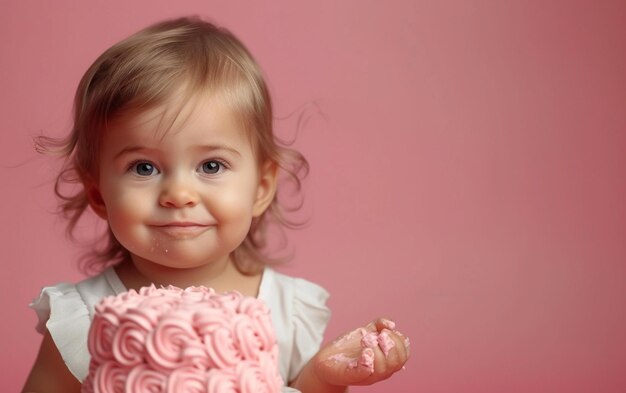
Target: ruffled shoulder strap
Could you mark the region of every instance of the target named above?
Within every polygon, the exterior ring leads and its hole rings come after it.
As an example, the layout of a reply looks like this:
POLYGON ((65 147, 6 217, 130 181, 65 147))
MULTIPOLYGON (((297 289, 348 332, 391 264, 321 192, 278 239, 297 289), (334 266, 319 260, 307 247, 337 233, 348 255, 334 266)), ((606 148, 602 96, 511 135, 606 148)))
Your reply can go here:
POLYGON ((74 284, 62 283, 54 286, 43 288, 38 298, 29 305, 36 313, 38 317, 38 322, 36 326, 37 331, 43 334, 48 330, 67 366, 74 376, 81 381, 86 377, 88 371, 89 355, 86 344, 90 321, 89 312, 87 306, 82 299, 74 284))
POLYGON ((319 349, 323 339, 323 335, 330 318, 330 311, 325 304, 329 296, 325 289, 306 280, 287 276, 279 273, 270 268, 266 267, 258 296, 267 303, 271 310, 273 322, 276 330, 280 353, 280 366, 281 374, 286 382, 294 380, 306 364, 319 349))
POLYGON ((325 305, 329 295, 325 289, 318 285, 303 279, 295 278, 293 281, 293 312, 294 334, 294 343, 291 362, 289 380, 295 379, 301 370, 312 357, 318 352, 323 340, 324 333, 329 321, 331 314, 330 309, 325 305))

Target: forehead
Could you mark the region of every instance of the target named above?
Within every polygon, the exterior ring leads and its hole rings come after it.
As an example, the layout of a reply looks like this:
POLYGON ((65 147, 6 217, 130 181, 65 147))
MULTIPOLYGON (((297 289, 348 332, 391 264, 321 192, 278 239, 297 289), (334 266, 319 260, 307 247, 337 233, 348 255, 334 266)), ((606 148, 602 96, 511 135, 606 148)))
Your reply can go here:
POLYGON ((169 103, 141 112, 127 114, 110 123, 102 138, 99 159, 100 166, 117 163, 121 165, 125 158, 132 158, 126 154, 133 152, 141 156, 141 152, 153 154, 158 154, 159 158, 170 162, 193 159, 201 152, 221 150, 232 152, 245 161, 256 161, 255 150, 245 129, 235 112, 222 102, 208 97, 199 97, 188 101, 182 106, 169 103))
POLYGON ((132 111, 118 117, 109 124, 103 136, 103 148, 107 148, 107 145, 137 143, 156 145, 164 144, 199 143, 235 143, 239 145, 251 145, 249 134, 246 130, 243 119, 232 109, 230 105, 218 96, 197 95, 188 99, 178 98, 171 99, 159 106, 143 111, 132 111))

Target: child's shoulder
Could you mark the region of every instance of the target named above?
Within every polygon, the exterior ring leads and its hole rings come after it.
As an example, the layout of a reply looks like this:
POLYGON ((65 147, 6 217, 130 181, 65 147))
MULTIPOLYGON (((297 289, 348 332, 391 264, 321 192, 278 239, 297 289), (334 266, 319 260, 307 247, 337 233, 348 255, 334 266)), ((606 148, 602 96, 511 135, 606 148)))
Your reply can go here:
POLYGON ((325 305, 329 296, 327 291, 322 287, 305 279, 290 276, 266 267, 259 292, 259 298, 266 302, 271 311, 271 316, 275 327, 281 354, 291 354, 288 367, 284 363, 281 367, 287 367, 282 372, 288 374, 288 380, 294 380, 304 365, 319 349, 323 339, 323 335, 330 318, 330 309, 325 305))
POLYGON ((259 296, 278 294, 284 297, 290 297, 316 300, 320 302, 324 302, 328 299, 329 295, 325 288, 317 284, 303 278, 295 277, 281 273, 271 268, 266 268, 264 271, 259 296))
POLYGON ((330 294, 321 286, 305 279, 291 276, 278 272, 270 268, 265 268, 264 274, 259 292, 259 298, 265 301, 271 309, 280 308, 286 316, 290 316, 296 319, 307 318, 313 318, 322 321, 324 325, 330 316, 330 312, 326 304, 330 294))
POLYGON ((99 274, 76 283, 70 283, 64 282, 42 288, 38 297, 34 299, 30 306, 36 313, 38 318, 36 330, 44 335, 47 331, 61 354, 68 368, 74 376, 81 380, 86 376, 89 357, 88 349, 86 345, 88 332, 95 305, 101 298, 116 293, 110 283, 114 282, 108 269, 99 274))
POLYGON ((96 303, 105 296, 113 295, 125 290, 119 279, 115 274, 113 268, 109 268, 94 276, 85 279, 76 283, 63 282, 48 286, 42 288, 38 297, 33 300, 30 306, 37 313, 39 321, 38 320, 37 331, 44 332, 49 320, 53 316, 52 322, 58 318, 64 318, 69 315, 75 317, 88 315, 92 313, 96 303))

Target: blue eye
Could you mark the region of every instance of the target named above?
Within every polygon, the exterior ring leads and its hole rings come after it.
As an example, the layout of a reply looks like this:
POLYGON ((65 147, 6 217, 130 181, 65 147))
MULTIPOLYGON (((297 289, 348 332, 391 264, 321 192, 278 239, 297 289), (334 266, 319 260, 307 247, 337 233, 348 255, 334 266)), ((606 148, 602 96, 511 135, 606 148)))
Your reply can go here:
POLYGON ((151 176, 157 173, 159 173, 158 172, 155 166, 149 162, 141 161, 143 162, 137 162, 132 164, 130 168, 131 171, 136 174, 140 176, 151 176))
POLYGON ((223 164, 218 161, 214 160, 210 160, 203 163, 202 162, 201 168, 203 173, 208 174, 215 174, 219 173, 223 166, 223 164))

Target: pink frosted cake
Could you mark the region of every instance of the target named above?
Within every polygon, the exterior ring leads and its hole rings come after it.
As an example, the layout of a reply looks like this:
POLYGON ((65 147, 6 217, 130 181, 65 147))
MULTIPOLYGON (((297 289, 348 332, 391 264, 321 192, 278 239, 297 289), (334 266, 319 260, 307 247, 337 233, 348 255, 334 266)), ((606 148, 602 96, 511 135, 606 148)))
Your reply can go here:
POLYGON ((262 301, 233 292, 218 294, 204 287, 191 287, 184 290, 174 287, 157 289, 153 286, 105 298, 98 304, 89 334, 88 345, 92 357, 88 376, 83 385, 82 392, 270 392, 279 392, 283 383, 278 372, 278 348, 268 309, 262 301))

